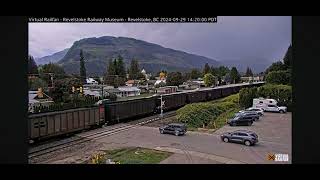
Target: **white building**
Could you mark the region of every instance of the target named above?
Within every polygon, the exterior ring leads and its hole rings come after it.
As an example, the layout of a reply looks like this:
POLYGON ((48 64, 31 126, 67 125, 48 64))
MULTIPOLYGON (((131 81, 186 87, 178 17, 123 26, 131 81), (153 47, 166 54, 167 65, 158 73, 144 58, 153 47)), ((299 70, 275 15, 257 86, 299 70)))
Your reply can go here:
POLYGON ((86 81, 87 84, 98 84, 98 82, 92 78, 87 78, 86 81))
POLYGON ((140 95, 141 91, 139 88, 135 87, 131 86, 133 87, 124 86, 122 87, 118 87, 118 89, 121 93, 122 98, 123 97, 138 96, 140 95))
POLYGON ((153 84, 156 85, 162 83, 160 82, 166 83, 166 80, 164 79, 162 80, 158 79, 160 80, 155 80, 157 81, 153 84))
POLYGON ((36 107, 45 106, 47 107, 54 103, 54 101, 52 101, 52 98, 45 94, 45 93, 37 91, 29 91, 28 96, 29 100, 28 101, 28 108, 29 112, 34 112, 34 108, 36 107))

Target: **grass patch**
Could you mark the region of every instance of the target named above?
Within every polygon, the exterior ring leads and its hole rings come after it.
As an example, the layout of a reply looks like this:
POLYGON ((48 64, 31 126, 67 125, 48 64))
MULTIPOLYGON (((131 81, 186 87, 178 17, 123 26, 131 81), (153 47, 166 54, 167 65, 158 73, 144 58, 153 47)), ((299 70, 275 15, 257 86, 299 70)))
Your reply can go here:
POLYGON ((104 152, 101 156, 97 162, 96 160, 96 164, 105 164, 107 159, 110 159, 118 164, 157 164, 161 162, 163 160, 169 157, 173 153, 168 152, 153 150, 154 149, 149 149, 137 147, 131 147, 129 148, 125 148, 113 150, 108 150, 104 152))

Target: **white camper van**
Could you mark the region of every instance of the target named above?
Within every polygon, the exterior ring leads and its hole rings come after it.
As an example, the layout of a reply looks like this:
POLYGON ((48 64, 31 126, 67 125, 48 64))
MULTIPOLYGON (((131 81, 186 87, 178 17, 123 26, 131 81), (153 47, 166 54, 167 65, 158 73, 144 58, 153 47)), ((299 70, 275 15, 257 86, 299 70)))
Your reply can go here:
POLYGON ((264 110, 265 111, 275 112, 286 113, 287 111, 287 107, 283 106, 278 107, 280 106, 277 105, 278 102, 274 99, 255 98, 254 100, 253 98, 253 107, 256 108, 260 108, 264 110))

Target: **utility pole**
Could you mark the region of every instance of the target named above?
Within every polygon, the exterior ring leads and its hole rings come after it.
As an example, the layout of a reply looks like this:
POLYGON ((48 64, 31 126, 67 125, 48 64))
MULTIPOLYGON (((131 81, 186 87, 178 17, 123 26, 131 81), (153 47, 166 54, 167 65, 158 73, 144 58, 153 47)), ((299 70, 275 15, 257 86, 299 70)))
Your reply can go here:
POLYGON ((163 108, 165 104, 164 105, 165 101, 163 101, 162 94, 160 96, 161 103, 160 107, 161 111, 160 116, 162 119, 163 115, 163 108))

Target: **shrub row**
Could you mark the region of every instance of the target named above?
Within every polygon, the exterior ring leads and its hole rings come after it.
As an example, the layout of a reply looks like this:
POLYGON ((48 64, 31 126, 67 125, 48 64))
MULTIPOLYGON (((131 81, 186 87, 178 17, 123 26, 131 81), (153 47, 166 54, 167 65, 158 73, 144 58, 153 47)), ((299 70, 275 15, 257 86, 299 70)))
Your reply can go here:
POLYGON ((280 85, 269 84, 256 88, 244 88, 240 90, 239 95, 239 102, 241 107, 243 108, 247 108, 252 106, 252 102, 254 98, 262 97, 265 98, 271 98, 277 100, 279 106, 286 106, 288 107, 288 111, 291 111, 292 107, 292 87, 288 85, 280 85))

